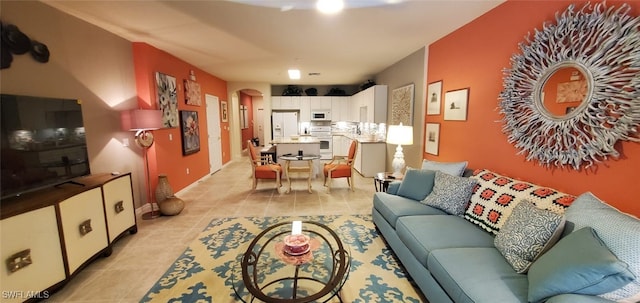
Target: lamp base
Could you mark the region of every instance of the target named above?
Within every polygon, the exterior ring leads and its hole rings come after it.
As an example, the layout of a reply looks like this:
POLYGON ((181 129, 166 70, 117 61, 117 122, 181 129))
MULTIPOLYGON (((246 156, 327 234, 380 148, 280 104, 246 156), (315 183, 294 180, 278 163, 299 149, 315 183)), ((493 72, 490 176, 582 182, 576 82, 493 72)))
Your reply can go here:
POLYGON ((396 149, 392 163, 393 171, 394 169, 393 176, 396 178, 400 178, 403 176, 402 171, 404 168, 406 164, 404 158, 403 152, 403 148, 399 144, 396 149))

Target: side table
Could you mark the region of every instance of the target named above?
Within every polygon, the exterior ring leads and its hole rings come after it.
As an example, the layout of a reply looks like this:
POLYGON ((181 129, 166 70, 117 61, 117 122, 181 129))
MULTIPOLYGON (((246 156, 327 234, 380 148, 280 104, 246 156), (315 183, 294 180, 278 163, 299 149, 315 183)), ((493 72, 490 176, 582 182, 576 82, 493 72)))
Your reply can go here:
POLYGON ((291 193, 291 185, 290 172, 308 172, 307 184, 308 182, 308 192, 312 194, 311 183, 311 176, 313 172, 313 161, 321 158, 317 155, 290 156, 284 155, 278 158, 285 161, 284 169, 286 170, 286 174, 288 183, 288 189, 286 193, 291 193), (291 161, 306 161, 308 165, 306 166, 297 166, 291 167, 291 161))
POLYGON ((398 178, 394 177, 392 172, 378 172, 374 177, 374 187, 375 185, 376 192, 386 192, 390 183, 397 180, 402 180, 402 177, 398 178))

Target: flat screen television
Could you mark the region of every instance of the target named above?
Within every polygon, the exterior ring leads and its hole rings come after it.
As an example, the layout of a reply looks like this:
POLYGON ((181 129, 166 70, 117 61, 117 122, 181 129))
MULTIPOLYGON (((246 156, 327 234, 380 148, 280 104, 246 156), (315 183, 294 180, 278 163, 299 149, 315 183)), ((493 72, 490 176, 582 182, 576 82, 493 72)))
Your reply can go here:
POLYGON ((1 199, 17 196, 27 192, 68 182, 72 179, 81 176, 90 174, 90 170, 81 107, 79 100, 0 94, 0 130, 1 148, 0 152, 1 184, 1 199))

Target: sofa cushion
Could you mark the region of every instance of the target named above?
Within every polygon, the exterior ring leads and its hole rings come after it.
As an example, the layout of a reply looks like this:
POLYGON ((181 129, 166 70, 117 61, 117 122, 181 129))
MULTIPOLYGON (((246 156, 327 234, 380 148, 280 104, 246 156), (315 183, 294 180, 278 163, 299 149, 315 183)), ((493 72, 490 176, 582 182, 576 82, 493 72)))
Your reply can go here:
POLYGON ((427 170, 440 171, 451 175, 458 176, 462 176, 468 164, 468 161, 454 162, 443 162, 431 161, 424 158, 421 168, 427 170))
POLYGON ((527 302, 527 295, 528 283, 526 275, 516 273, 503 257, 495 248, 483 247, 469 247, 467 248, 455 248, 434 250, 429 257, 427 264, 429 270, 454 302, 527 302))
POLYGON ((448 215, 418 215, 401 217, 397 220, 396 227, 396 231, 399 238, 403 242, 416 258, 420 262, 426 266, 427 256, 434 250, 447 248, 464 247, 493 247, 493 236, 460 217, 448 215))
POLYGON ((477 182, 473 179, 462 177, 452 175, 438 171, 435 172, 435 181, 432 192, 421 202, 425 204, 442 210, 449 214, 460 216, 463 215, 470 198, 473 189, 477 182))
POLYGON ((378 210, 378 211, 390 225, 395 228, 397 219, 400 217, 410 215, 443 215, 447 213, 437 209, 423 204, 417 201, 411 199, 382 192, 375 192, 373 202, 373 207, 378 210))
POLYGON ((574 196, 566 194, 550 188, 543 187, 530 183, 506 177, 485 169, 475 170, 473 177, 479 184, 475 187, 470 199, 470 204, 464 215, 466 219, 495 234, 499 231, 511 214, 515 206, 524 199, 530 200, 539 208, 561 213, 575 200, 574 196))
POLYGON ((592 227, 596 232, 598 236, 617 258, 629 265, 630 270, 636 277, 632 282, 621 288, 602 295, 602 297, 614 301, 622 301, 635 302, 640 300, 640 248, 640 219, 621 212, 613 207, 601 201, 591 193, 588 192, 579 196, 573 204, 566 210, 566 218, 568 222, 572 222, 575 231, 585 227, 592 227))
POLYGON ((414 169, 409 167, 407 169, 399 188, 398 187, 397 195, 419 201, 423 200, 426 196, 430 194, 434 185, 435 171, 414 169))
POLYGON ((565 293, 571 293, 593 295, 599 295, 620 288, 633 280, 634 276, 629 270, 627 264, 617 259, 602 242, 592 228, 585 227, 569 235, 561 240, 550 250, 533 263, 529 272, 529 291, 528 296, 529 302, 542 302, 552 296, 565 293))
POLYGON ((531 263, 552 246, 556 243, 562 233, 565 220, 563 215, 558 214, 545 210, 540 209, 526 200, 519 203, 514 209, 512 214, 506 221, 503 227, 496 236, 494 242, 495 246, 518 273, 526 273, 531 263))

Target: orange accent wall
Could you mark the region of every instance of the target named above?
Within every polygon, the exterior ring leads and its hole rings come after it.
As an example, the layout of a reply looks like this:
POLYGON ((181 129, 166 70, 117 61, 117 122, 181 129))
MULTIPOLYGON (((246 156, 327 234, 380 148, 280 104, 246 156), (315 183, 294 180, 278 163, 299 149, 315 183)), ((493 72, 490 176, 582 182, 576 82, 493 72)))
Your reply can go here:
MULTIPOLYGON (((519 150, 507 141, 507 136, 502 132, 497 99, 502 88, 503 69, 510 67, 510 56, 519 51, 518 45, 528 33, 532 34, 535 28, 540 29, 544 21, 553 21, 555 13, 566 9, 572 1, 508 1, 439 40, 429 46, 427 83, 443 80, 443 96, 446 91, 469 87, 468 121, 443 121, 443 108, 440 115, 425 115, 426 121, 440 123, 439 156, 423 153, 423 158, 439 161, 452 161, 469 160, 469 168, 487 168, 503 174, 560 190, 575 195, 590 191, 601 199, 625 212, 640 216, 639 184, 640 162, 640 144, 626 141, 617 143, 616 148, 621 154, 620 159, 601 162, 595 168, 576 171, 569 168, 544 167, 535 162, 527 162, 524 155, 518 155, 519 150)), ((636 17, 640 10, 640 2, 631 1, 631 14, 636 17)), ((620 5, 620 1, 607 1, 607 6, 620 5)), ((575 2, 579 8, 582 2, 575 2)))
MULTIPOLYGON (((156 186, 158 174, 166 174, 173 190, 176 192, 195 182, 209 173, 208 124, 207 126, 205 94, 217 96, 221 100, 225 100, 227 95, 227 82, 219 78, 209 74, 165 52, 145 43, 133 42, 134 65, 139 107, 158 109, 156 96, 155 73, 160 72, 175 77, 177 86, 178 110, 186 110, 197 111, 200 131, 200 151, 189 155, 183 155, 181 133, 180 127, 174 128, 166 128, 153 131, 155 142, 149 151, 150 186, 154 190, 156 186), (196 82, 200 84, 202 96, 202 106, 186 105, 183 81, 188 78, 191 70, 195 72, 196 82)), ((229 123, 221 122, 222 136, 223 163, 230 162, 230 142, 228 129, 229 123)))

